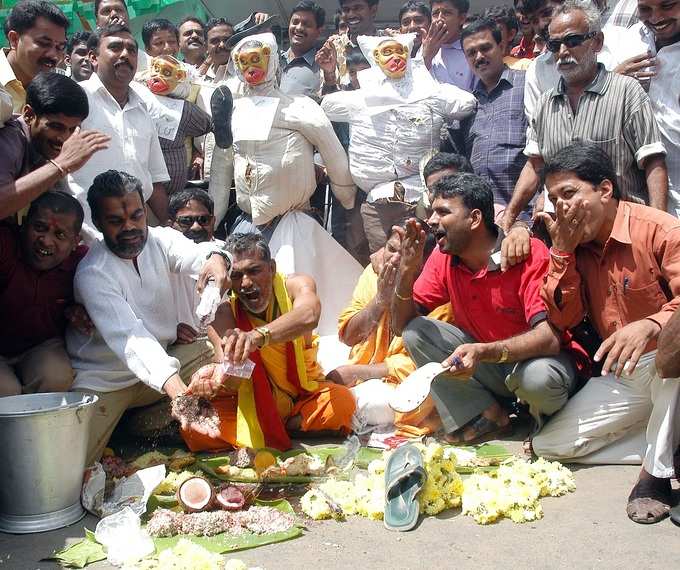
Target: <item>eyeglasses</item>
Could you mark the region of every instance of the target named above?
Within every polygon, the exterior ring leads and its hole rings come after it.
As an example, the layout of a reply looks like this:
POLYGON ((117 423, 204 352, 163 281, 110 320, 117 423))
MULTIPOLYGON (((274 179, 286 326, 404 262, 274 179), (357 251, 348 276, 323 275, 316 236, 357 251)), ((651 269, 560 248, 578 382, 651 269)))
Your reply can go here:
POLYGON ((205 226, 211 223, 213 216, 209 215, 200 215, 198 216, 179 216, 175 219, 179 225, 185 227, 189 227, 193 226, 197 222, 201 226, 205 226))
POLYGON ((571 34, 559 39, 548 39, 546 42, 546 47, 550 52, 555 53, 559 52, 563 43, 568 48, 573 48, 582 44, 587 40, 593 38, 598 32, 592 31, 585 34, 571 34))

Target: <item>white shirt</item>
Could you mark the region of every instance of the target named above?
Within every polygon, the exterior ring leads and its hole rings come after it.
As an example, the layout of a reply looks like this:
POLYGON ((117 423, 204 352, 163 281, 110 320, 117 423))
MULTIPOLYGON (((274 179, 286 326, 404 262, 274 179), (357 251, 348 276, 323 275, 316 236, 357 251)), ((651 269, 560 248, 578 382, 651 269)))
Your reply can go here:
POLYGON ((149 227, 147 244, 137 259, 138 272, 132 261, 120 258, 110 251, 103 241, 96 241, 78 266, 74 280, 74 294, 77 302, 83 304, 96 328, 96 332, 88 337, 69 326, 66 333, 66 344, 75 374, 74 389, 85 389, 107 392, 124 389, 141 381, 160 392, 167 380, 180 369, 180 362, 167 354, 166 347, 175 341, 178 313, 171 278, 174 273, 188 278, 199 273, 209 252, 217 249, 213 243, 196 244, 172 228, 149 227))
POLYGON ((425 188, 420 175, 422 158, 431 156, 439 147, 441 127, 446 120, 463 118, 473 113, 476 107, 476 99, 472 94, 452 85, 440 84, 435 95, 416 102, 397 106, 390 110, 372 116, 368 115, 362 90, 337 92, 325 96, 321 106, 331 121, 349 122, 351 126, 349 153, 351 174, 354 181, 362 190, 368 193, 368 201, 372 202, 379 198, 388 198, 394 196, 394 182, 398 180, 404 186, 406 202, 414 202, 419 200, 425 188))
POLYGON ((646 28, 641 21, 627 30, 627 34, 621 43, 622 59, 626 59, 648 52, 657 58, 656 76, 651 79, 648 92, 656 120, 659 126, 663 144, 667 150, 666 159, 669 181, 668 212, 680 218, 680 41, 664 47, 657 51, 653 32, 646 28))
POLYGON ((130 89, 128 101, 123 109, 104 86, 96 73, 87 80, 79 83, 87 94, 89 106, 89 115, 82 123, 82 130, 91 129, 100 131, 111 136, 108 148, 95 153, 82 168, 68 175, 68 183, 72 192, 81 203, 85 211, 84 233, 89 236, 96 235, 96 231, 92 226, 91 215, 87 201, 87 191, 97 175, 110 169, 120 170, 137 177, 142 183, 144 197, 147 201, 153 191, 153 183, 170 181, 154 123, 141 98, 134 90, 130 89))

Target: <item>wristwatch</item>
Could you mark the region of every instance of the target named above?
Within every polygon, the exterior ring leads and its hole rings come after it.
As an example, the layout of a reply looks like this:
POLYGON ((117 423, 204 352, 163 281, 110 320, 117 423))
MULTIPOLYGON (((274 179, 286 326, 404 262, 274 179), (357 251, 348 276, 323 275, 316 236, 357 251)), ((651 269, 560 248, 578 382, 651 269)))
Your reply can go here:
POLYGON ((263 336, 263 344, 260 346, 264 347, 270 344, 271 338, 271 333, 270 329, 264 326, 259 326, 261 327, 256 327, 254 330, 263 336))
POLYGON ((498 360, 497 359, 497 363, 506 363, 509 357, 509 351, 507 347, 508 346, 503 345, 502 348, 501 354, 498 360))
POLYGON ((227 266, 227 272, 229 276, 231 274, 232 264, 232 258, 231 254, 223 250, 216 249, 211 251, 207 254, 206 259, 207 260, 213 255, 219 255, 225 259, 227 266))

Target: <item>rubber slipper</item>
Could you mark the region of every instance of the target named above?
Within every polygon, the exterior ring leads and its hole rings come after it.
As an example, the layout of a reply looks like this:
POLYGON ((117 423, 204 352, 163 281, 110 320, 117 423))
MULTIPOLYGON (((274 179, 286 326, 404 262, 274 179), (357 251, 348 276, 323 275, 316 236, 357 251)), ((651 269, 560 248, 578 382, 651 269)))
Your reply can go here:
POLYGON ((675 524, 679 526, 680 526, 680 504, 670 509, 669 514, 671 521, 675 524))
POLYGON ((626 510, 629 518, 633 521, 639 524, 653 524, 658 522, 669 516, 671 497, 671 491, 670 480, 665 479, 667 486, 662 484, 660 486, 655 480, 643 480, 638 482, 630 493, 626 510), (663 508, 661 514, 652 516, 650 513, 650 506, 657 506, 659 503, 663 508), (640 513, 646 513, 646 516, 640 516, 640 513))
POLYGON ((221 85, 216 89, 211 97, 211 110, 214 128, 215 144, 222 149, 226 149, 232 146, 233 142, 233 135, 231 122, 233 111, 233 97, 231 92, 226 85, 221 85))
POLYGON ((407 531, 413 529, 417 523, 420 509, 417 497, 427 478, 427 474, 423 466, 422 456, 419 450, 410 443, 399 448, 390 455, 385 470, 385 480, 386 494, 384 524, 389 530, 400 531, 407 531))

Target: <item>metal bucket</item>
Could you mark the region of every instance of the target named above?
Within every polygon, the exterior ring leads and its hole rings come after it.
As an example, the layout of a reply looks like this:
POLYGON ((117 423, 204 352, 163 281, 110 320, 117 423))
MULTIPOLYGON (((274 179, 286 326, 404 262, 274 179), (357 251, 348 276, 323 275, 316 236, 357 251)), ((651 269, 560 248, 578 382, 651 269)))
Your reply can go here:
POLYGON ((0 398, 0 531, 19 534, 48 531, 66 526, 79 520, 86 514, 79 502, 87 451, 90 422, 97 396, 76 392, 64 393, 43 393, 0 398))

